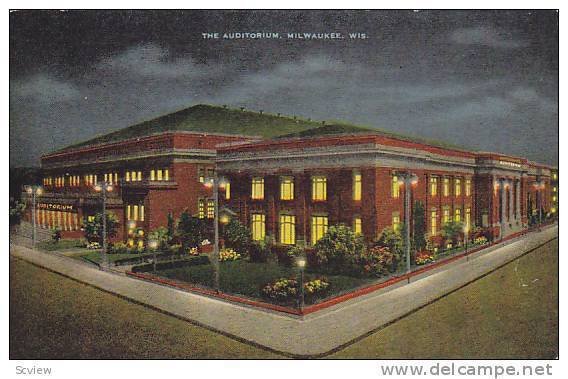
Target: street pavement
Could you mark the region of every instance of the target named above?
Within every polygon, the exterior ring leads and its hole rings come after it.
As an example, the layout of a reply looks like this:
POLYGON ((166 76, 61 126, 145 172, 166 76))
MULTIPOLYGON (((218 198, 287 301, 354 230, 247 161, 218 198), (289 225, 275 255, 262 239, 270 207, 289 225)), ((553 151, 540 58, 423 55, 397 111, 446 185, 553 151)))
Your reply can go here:
POLYGON ((58 254, 37 251, 12 243, 9 250, 12 255, 79 281, 232 337, 292 356, 303 357, 312 357, 325 355, 426 305, 532 250, 546 242, 558 237, 558 226, 554 225, 537 232, 533 232, 503 244, 494 246, 471 255, 467 261, 465 257, 414 278, 409 283, 403 282, 341 303, 314 313, 301 317, 246 306, 128 277, 121 273, 103 271, 95 267, 58 254))

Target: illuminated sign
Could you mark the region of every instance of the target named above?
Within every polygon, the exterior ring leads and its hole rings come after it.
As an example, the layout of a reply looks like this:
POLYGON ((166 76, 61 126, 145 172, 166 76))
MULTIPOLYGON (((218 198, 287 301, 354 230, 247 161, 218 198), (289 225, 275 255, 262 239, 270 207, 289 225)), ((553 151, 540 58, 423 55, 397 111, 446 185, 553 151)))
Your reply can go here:
POLYGON ((37 207, 39 209, 53 210, 62 211, 72 211, 73 209, 73 205, 56 204, 48 203, 39 203, 37 207))
POLYGON ((521 164, 513 162, 505 161, 499 161, 499 164, 506 166, 518 168, 520 168, 522 167, 521 164))

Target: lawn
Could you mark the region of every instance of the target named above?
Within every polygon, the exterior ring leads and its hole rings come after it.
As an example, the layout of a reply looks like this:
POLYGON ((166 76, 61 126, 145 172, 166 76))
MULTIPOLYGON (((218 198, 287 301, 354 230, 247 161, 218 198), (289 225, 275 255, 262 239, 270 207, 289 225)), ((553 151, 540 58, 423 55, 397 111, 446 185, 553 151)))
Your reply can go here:
POLYGON ((55 251, 80 248, 84 248, 85 244, 84 240, 78 239, 62 239, 58 242, 52 241, 53 240, 48 241, 38 242, 37 245, 38 249, 49 251, 55 251))
MULTIPOLYGON (((220 262, 220 288, 222 292, 241 295, 258 299, 262 298, 261 290, 266 284, 281 278, 299 278, 298 269, 278 264, 274 262, 260 263, 255 263, 242 260, 220 262)), ((157 276, 169 278, 211 288, 213 287, 213 267, 209 264, 159 270, 157 276)), ((324 275, 328 280, 330 284, 327 297, 343 293, 372 282, 372 279, 364 279, 340 275, 324 275)), ((323 276, 316 273, 306 272, 305 277, 306 281, 323 276)), ((310 299, 305 298, 308 304, 310 299)))
MULTIPOLYGON (((220 358, 283 358, 260 348, 251 346, 112 295, 32 265, 22 260, 10 258, 10 354, 10 359, 69 359, 220 358)), ((550 359, 558 356, 558 241, 556 240, 506 266, 333 354, 328 358, 409 358, 430 359, 443 358, 466 359, 500 358, 505 359, 550 359)))

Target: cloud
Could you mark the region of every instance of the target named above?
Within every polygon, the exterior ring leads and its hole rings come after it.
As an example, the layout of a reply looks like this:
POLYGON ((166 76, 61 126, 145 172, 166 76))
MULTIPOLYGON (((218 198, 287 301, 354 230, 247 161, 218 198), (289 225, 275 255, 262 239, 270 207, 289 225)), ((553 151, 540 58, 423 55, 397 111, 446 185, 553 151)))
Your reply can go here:
POLYGON ((522 47, 526 45, 525 43, 514 39, 510 34, 495 29, 490 27, 480 26, 478 27, 463 28, 455 31, 450 35, 450 41, 457 44, 466 45, 476 45, 489 47, 510 49, 522 47))
POLYGON ((12 95, 27 101, 37 102, 43 104, 51 104, 76 100, 81 97, 81 92, 78 87, 69 82, 60 80, 46 73, 37 74, 28 78, 20 80, 12 81, 10 85, 10 91, 12 95))

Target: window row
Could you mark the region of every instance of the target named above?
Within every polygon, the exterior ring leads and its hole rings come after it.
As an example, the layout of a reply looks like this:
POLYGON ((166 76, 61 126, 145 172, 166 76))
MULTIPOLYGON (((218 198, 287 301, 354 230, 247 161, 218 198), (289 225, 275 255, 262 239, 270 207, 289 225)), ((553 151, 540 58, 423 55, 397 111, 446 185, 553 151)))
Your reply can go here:
POLYGON ((128 221, 144 221, 145 215, 145 208, 143 204, 128 204, 130 205, 126 205, 126 216, 128 221))
MULTIPOLYGON (((64 186, 76 187, 81 185, 81 176, 77 175, 54 177, 47 177, 43 178, 43 186, 65 187, 64 186)), ((82 184, 89 186, 94 186, 102 179, 107 183, 115 184, 115 185, 119 183, 120 177, 118 172, 109 172, 102 174, 85 174, 82 178, 82 184)), ((169 169, 153 169, 149 171, 150 181, 170 181, 170 176, 169 169)), ((138 170, 129 170, 124 173, 124 180, 128 182, 141 181, 143 180, 143 172, 138 170)))
MULTIPOLYGON (((311 197, 313 201, 327 201, 327 177, 322 175, 316 175, 311 177, 311 197)), ((293 176, 280 176, 280 200, 295 200, 295 181, 293 176)), ((264 177, 253 177, 251 181, 251 198, 255 200, 263 200, 265 197, 265 190, 264 192, 265 182, 264 177)), ((354 201, 360 201, 362 197, 362 175, 357 172, 353 172, 352 191, 352 197, 354 201)))
MULTIPOLYGON (((279 243, 287 245, 292 245, 296 244, 296 216, 291 214, 281 214, 279 217, 278 239, 279 243)), ((315 215, 310 218, 311 244, 313 245, 324 236, 328 229, 329 223, 328 217, 324 215, 315 215)), ((262 213, 252 213, 250 227, 253 240, 260 241, 265 239, 266 235, 266 216, 262 213)), ((362 221, 361 217, 357 216, 353 218, 353 231, 357 234, 362 234, 362 221)))

